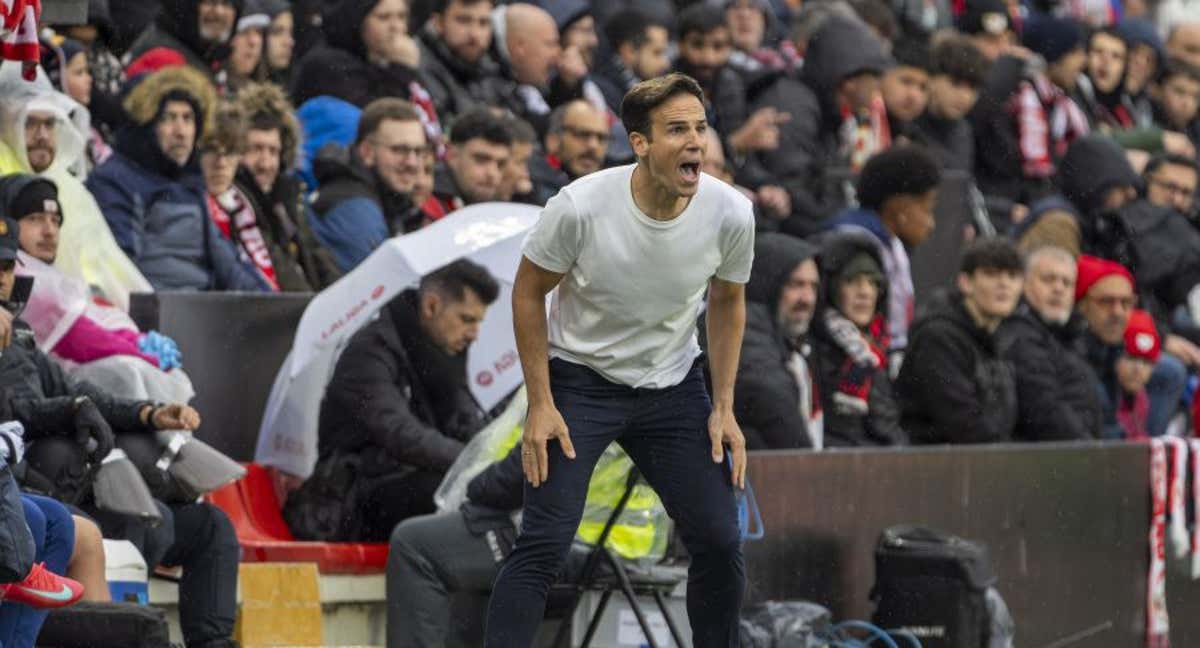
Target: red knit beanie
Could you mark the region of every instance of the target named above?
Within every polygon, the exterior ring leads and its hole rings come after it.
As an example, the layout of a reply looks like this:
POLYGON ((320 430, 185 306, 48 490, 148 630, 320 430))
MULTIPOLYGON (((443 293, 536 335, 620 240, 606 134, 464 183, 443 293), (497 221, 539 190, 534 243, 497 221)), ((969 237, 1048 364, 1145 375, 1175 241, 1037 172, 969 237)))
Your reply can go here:
POLYGON ((1131 313, 1124 335, 1125 351, 1127 355, 1135 358, 1147 360, 1152 363, 1157 362, 1161 349, 1161 339, 1157 332, 1154 321, 1146 311, 1138 309, 1131 313))
POLYGON ((1132 274, 1121 264, 1101 258, 1085 255, 1081 255, 1078 260, 1075 298, 1077 302, 1083 298, 1094 284, 1109 276, 1116 275, 1125 278, 1132 287, 1136 285, 1132 274))

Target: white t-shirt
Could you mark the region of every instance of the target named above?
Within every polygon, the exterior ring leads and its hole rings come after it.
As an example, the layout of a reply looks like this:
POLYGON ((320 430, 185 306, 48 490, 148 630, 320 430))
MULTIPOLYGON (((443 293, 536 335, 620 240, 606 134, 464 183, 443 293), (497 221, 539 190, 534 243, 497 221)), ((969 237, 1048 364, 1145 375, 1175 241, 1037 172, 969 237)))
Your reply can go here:
POLYGON ((663 388, 681 383, 700 351, 696 338, 696 319, 711 277, 744 284, 749 279, 753 257, 754 221, 751 202, 733 187, 701 173, 698 191, 683 212, 670 221, 657 221, 644 214, 633 201, 631 181, 635 164, 596 172, 572 182, 549 201, 524 245, 524 256, 545 270, 566 275, 552 297, 549 325, 549 356, 588 366, 612 382, 634 387, 663 388))

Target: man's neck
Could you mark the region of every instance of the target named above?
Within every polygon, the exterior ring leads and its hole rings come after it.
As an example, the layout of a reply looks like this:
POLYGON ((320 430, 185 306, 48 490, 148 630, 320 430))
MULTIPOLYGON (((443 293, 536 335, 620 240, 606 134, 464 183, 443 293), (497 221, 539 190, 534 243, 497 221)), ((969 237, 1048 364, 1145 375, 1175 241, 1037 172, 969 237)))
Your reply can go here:
POLYGON ((674 219, 686 208, 690 201, 690 197, 682 196, 656 182, 642 162, 638 162, 632 175, 631 184, 632 195, 635 203, 646 215, 655 220, 666 221, 674 219))

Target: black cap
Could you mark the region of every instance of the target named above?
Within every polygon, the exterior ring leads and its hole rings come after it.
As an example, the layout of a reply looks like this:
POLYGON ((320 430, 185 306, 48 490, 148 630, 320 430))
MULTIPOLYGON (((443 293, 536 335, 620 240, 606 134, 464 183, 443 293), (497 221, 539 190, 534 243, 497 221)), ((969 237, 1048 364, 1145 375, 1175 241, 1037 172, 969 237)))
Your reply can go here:
POLYGON ((967 5, 965 13, 960 16, 958 23, 959 30, 967 34, 974 35, 985 34, 1000 35, 1010 30, 1012 26, 1007 5, 1003 0, 971 0, 967 5))
POLYGON ((37 177, 21 186, 6 206, 5 216, 19 221, 27 216, 40 213, 48 213, 57 215, 61 223, 63 214, 58 199, 57 188, 53 182, 45 178, 37 177))
POLYGON ((14 261, 18 259, 18 252, 20 248, 19 235, 19 223, 10 218, 4 217, 0 219, 0 261, 14 261))

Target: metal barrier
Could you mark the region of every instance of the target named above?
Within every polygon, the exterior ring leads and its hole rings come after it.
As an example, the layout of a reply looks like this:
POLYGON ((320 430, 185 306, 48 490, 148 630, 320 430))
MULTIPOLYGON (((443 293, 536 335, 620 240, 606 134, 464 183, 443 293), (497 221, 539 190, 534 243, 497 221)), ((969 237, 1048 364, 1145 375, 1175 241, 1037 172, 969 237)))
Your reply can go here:
POLYGON ((272 383, 291 346, 295 330, 311 294, 277 294, 181 292, 134 295, 131 301, 131 316, 143 330, 158 330, 176 340, 183 356, 184 366, 193 381, 197 394, 193 403, 200 412, 204 422, 197 436, 239 461, 253 461, 257 434, 272 383))

